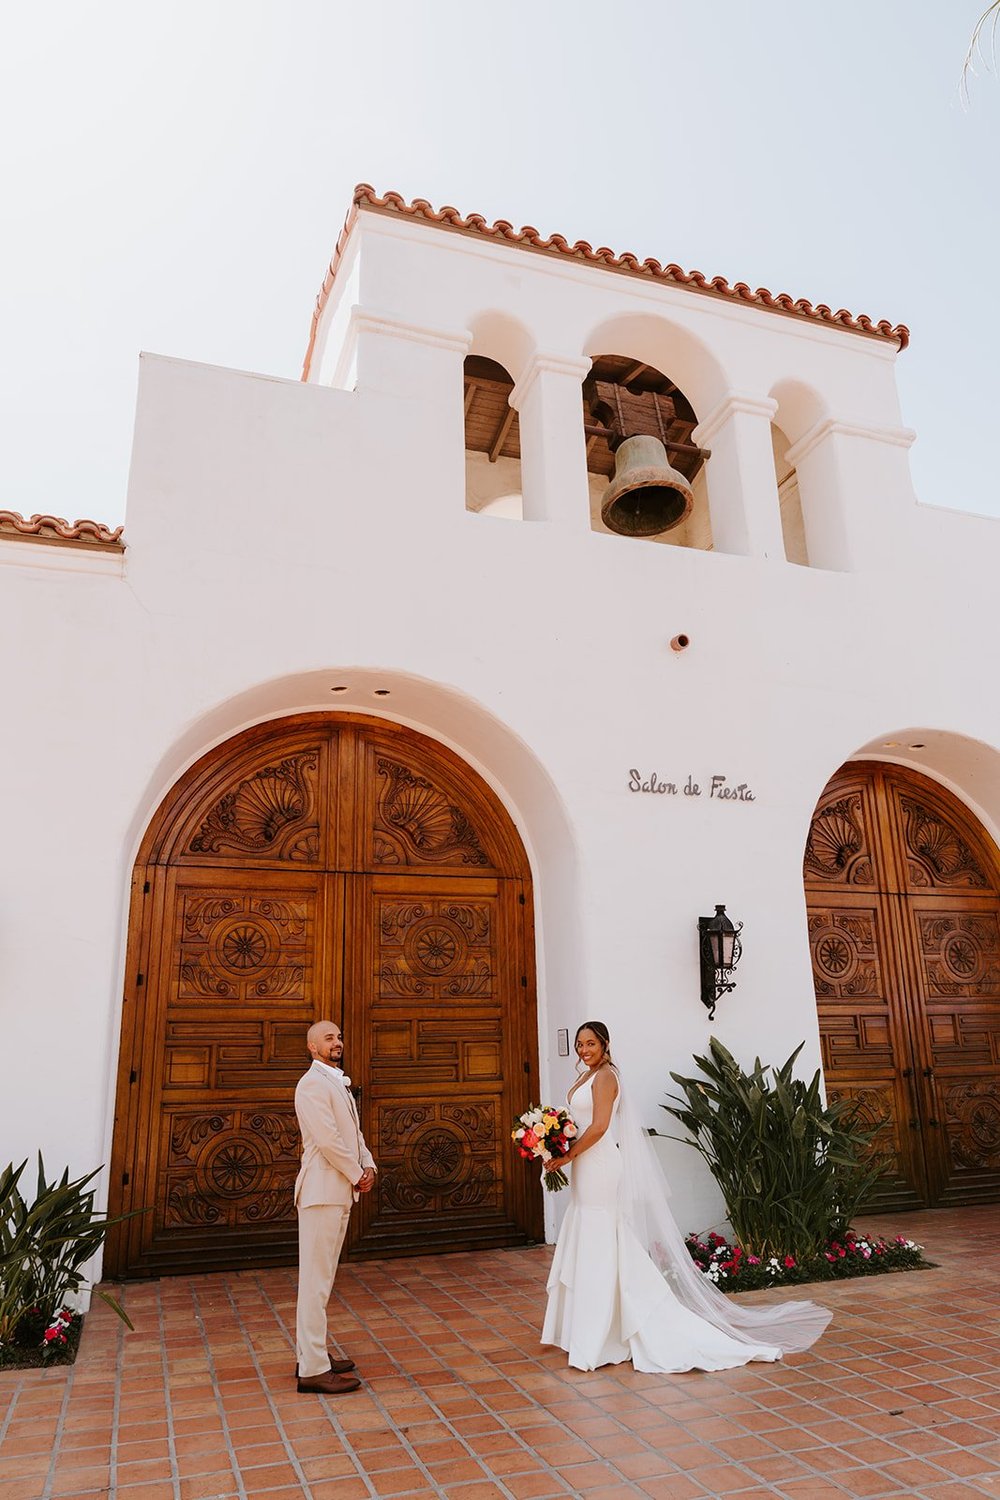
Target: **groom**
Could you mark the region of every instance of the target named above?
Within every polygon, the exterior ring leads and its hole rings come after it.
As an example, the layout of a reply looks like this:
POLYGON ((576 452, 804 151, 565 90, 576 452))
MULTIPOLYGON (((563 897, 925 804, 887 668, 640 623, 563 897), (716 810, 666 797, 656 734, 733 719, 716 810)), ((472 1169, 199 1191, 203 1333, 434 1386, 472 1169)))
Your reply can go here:
POLYGON ((362 1134, 349 1079, 342 1073, 343 1037, 337 1024, 322 1019, 308 1028, 307 1047, 314 1061, 295 1087, 295 1108, 303 1143, 302 1164, 294 1187, 299 1229, 299 1273, 296 1328, 298 1392, 334 1396, 359 1389, 360 1381, 353 1373, 355 1363, 347 1357, 334 1361, 327 1350, 327 1309, 353 1201, 373 1187, 376 1167, 362 1134))

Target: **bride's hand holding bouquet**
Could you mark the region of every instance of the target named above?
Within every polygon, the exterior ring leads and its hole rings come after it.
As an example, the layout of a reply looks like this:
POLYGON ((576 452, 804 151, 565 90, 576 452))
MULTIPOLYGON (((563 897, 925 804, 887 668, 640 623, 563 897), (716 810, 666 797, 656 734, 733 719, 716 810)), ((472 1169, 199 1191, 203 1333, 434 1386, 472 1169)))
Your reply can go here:
POLYGON ((521 1157, 526 1160, 539 1159, 543 1164, 543 1181, 547 1190, 556 1191, 568 1185, 568 1180, 558 1163, 565 1158, 577 1133, 575 1122, 566 1110, 540 1106, 532 1106, 515 1120, 512 1138, 521 1157))

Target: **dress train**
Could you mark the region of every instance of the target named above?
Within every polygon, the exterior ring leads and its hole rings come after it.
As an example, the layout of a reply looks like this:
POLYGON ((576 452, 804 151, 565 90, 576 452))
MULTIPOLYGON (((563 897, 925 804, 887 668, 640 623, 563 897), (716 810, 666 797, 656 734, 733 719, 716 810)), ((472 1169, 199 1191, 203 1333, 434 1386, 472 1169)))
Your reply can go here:
MULTIPOLYGON (((825 1327, 830 1314, 801 1302, 776 1308, 730 1309, 715 1288, 699 1286, 701 1275, 692 1264, 664 1200, 660 1208, 660 1238, 655 1247, 659 1266, 645 1247, 623 1201, 623 1153, 619 1146, 621 1087, 604 1137, 572 1162, 569 1205, 560 1232, 547 1285, 548 1297, 541 1342, 563 1348, 575 1368, 589 1370, 630 1359, 635 1369, 647 1373, 675 1373, 694 1369, 712 1371, 781 1358, 783 1349, 806 1347, 825 1327), (665 1213, 673 1237, 668 1252, 663 1246, 665 1213), (691 1270, 677 1260, 676 1240, 691 1270), (777 1343, 783 1322, 788 1325, 788 1338, 777 1343)), ((592 1075, 574 1091, 570 1108, 581 1135, 593 1119, 592 1075)))

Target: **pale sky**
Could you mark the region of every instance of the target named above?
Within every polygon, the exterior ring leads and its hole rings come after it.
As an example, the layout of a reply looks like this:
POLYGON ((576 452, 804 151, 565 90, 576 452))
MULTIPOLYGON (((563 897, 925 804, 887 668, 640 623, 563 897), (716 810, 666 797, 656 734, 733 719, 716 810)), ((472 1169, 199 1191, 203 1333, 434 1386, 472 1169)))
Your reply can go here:
POLYGON ((897 362, 905 422, 919 432, 911 457, 921 501, 1000 515, 997 261, 1000 244, 1000 79, 981 66, 964 108, 958 92, 965 49, 985 0, 765 0, 754 6, 735 0, 510 0, 489 7, 475 0, 282 0, 127 0, 5 6, 0 75, 0 508, 118 522, 124 515, 139 350, 297 378, 315 297, 356 181, 610 246, 910 325, 913 343, 897 362))

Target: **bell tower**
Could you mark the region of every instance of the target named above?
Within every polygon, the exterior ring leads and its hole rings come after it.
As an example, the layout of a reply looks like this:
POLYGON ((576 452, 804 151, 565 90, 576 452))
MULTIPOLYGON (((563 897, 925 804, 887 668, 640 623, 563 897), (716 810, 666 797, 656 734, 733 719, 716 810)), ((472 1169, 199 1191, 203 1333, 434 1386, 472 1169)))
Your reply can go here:
POLYGON ((361 186, 355 199, 318 303, 304 378, 364 395, 363 425, 404 488, 414 460, 433 462, 441 516, 472 512, 694 550, 788 562, 834 571, 907 566, 908 509, 914 501, 907 456, 914 435, 900 425, 893 361, 909 339, 906 328, 634 256, 458 213, 361 186), (384 444, 386 420, 398 441, 384 444))

